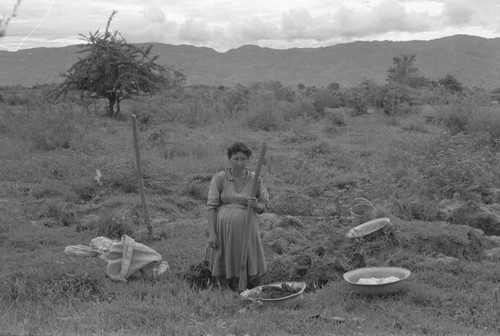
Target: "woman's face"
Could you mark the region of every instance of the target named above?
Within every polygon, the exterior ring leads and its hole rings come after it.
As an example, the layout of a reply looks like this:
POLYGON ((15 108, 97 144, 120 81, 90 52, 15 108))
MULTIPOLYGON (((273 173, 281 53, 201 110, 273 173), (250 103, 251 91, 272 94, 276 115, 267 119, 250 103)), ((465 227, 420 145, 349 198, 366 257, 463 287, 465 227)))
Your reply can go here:
POLYGON ((233 154, 229 160, 231 165, 232 170, 236 172, 241 172, 245 169, 248 162, 248 158, 246 154, 242 152, 235 152, 237 153, 233 154))

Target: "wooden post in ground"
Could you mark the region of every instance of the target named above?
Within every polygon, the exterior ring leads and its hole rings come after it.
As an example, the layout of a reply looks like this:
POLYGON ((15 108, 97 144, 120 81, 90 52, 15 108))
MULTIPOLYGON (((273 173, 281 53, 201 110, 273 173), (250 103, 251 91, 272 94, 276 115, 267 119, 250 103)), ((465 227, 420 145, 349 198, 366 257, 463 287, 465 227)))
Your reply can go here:
POLYGON ((148 240, 150 243, 153 239, 153 230, 150 219, 146 203, 142 173, 141 164, 139 144, 138 134, 137 129, 137 119, 135 113, 131 117, 132 122, 133 136, 135 151, 137 171, 137 175, 142 206, 144 213, 144 219, 147 227, 148 233, 148 240))

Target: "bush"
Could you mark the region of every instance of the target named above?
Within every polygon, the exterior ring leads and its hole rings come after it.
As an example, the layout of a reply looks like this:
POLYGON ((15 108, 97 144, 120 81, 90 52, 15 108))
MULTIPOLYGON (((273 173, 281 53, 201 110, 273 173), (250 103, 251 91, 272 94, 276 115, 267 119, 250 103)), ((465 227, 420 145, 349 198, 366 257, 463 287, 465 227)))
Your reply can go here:
POLYGON ((486 134, 492 144, 500 142, 500 112, 498 107, 491 105, 487 96, 484 93, 478 92, 465 95, 456 95, 448 96, 447 99, 438 106, 438 122, 445 126, 446 129, 453 135, 463 132, 469 134, 486 134))
POLYGON ((396 83, 392 83, 385 86, 381 91, 381 93, 376 102, 376 106, 380 109, 387 115, 404 115, 409 113, 413 111, 413 106, 417 104, 418 100, 418 94, 416 90, 406 85, 396 83))
POLYGON ((308 151, 307 154, 308 157, 312 158, 325 156, 331 152, 331 149, 329 143, 325 141, 323 141, 313 145, 308 151))
POLYGON ((289 122, 297 119, 303 117, 314 119, 319 119, 322 115, 322 113, 318 113, 315 108, 312 102, 308 99, 301 99, 291 103, 284 101, 279 102, 279 108, 283 117, 284 121, 289 122))
POLYGON ((346 104, 346 99, 344 95, 340 91, 329 88, 327 89, 323 89, 316 91, 312 95, 313 104, 317 113, 321 113, 327 108, 335 108, 344 107, 346 104))
POLYGON ((357 89, 353 89, 348 92, 346 105, 349 109, 349 114, 353 116, 358 116, 363 115, 368 113, 368 107, 367 102, 363 93, 363 92, 357 90, 357 89))
POLYGON ((225 116, 229 117, 233 117, 239 115, 244 112, 248 110, 249 92, 248 88, 240 84, 235 87, 230 89, 224 90, 221 96, 220 100, 221 100, 225 116))
POLYGON ((250 101, 250 105, 246 121, 247 126, 256 131, 260 130, 265 131, 276 131, 282 127, 283 119, 282 115, 279 113, 278 102, 274 97, 268 94, 259 94, 250 101))
POLYGON ((500 160, 494 149, 490 146, 485 145, 484 137, 476 136, 472 136, 461 133, 456 135, 449 135, 443 136, 429 143, 427 151, 422 160, 419 169, 423 176, 427 188, 433 191, 437 195, 441 195, 450 198, 456 191, 465 196, 472 193, 472 189, 484 186, 489 187, 500 186, 500 174, 497 168, 500 164, 500 160))
POLYGON ((283 143, 290 143, 299 144, 307 142, 314 141, 318 140, 318 135, 310 129, 309 124, 310 126, 310 121, 304 118, 300 118, 292 121, 287 125, 287 129, 291 130, 291 135, 290 135, 280 141, 283 143))
POLYGON ((24 109, 6 111, 2 116, 5 123, 9 128, 4 131, 16 138, 20 138, 30 143, 35 150, 49 151, 61 148, 66 149, 79 142, 79 139, 83 137, 85 133, 84 129, 91 123, 90 119, 80 110, 72 105, 63 104, 59 105, 40 104, 38 105, 28 106, 24 109))
POLYGON ((96 225, 96 231, 95 236, 102 236, 107 237, 111 239, 120 239, 124 234, 132 236, 134 232, 131 224, 127 222, 125 218, 121 218, 116 214, 105 214, 100 217, 96 225))
POLYGON ((438 107, 438 122, 442 124, 452 135, 454 135, 465 131, 469 122, 470 117, 473 112, 473 106, 470 100, 466 100, 463 96, 454 95, 448 96, 446 100, 437 105, 438 107))
POLYGON ((139 129, 143 130, 150 126, 154 124, 155 120, 155 117, 153 113, 148 109, 149 110, 140 110, 137 114, 136 112, 136 117, 139 129))
POLYGON ((331 125, 341 127, 347 126, 346 117, 344 112, 343 109, 330 109, 326 111, 325 117, 326 119, 331 125))
POLYGON ((295 95, 294 91, 286 87, 283 87, 282 83, 278 81, 268 81, 264 82, 260 82, 254 83, 248 88, 250 95, 258 95, 261 93, 267 93, 271 95, 275 99, 278 101, 282 101, 293 102, 295 99, 295 95))

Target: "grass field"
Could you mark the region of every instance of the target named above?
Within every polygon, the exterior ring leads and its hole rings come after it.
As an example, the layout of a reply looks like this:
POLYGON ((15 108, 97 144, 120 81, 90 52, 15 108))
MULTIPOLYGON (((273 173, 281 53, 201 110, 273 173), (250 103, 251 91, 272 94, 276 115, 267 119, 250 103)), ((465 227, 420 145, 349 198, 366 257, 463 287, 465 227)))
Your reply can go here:
MULTIPOLYGON (((400 335, 500 335, 500 269, 497 257, 488 257, 484 251, 500 245, 499 241, 469 227, 439 221, 437 202, 457 194, 474 199, 476 184, 500 188, 498 166, 500 159, 495 142, 486 137, 485 127, 500 123, 493 107, 473 121, 480 134, 471 127, 466 132, 451 134, 443 123, 427 123, 428 115, 447 112, 431 107, 404 116, 388 117, 378 112, 353 117, 345 109, 329 110, 321 117, 282 114, 296 106, 273 105, 280 115, 265 110, 266 103, 256 99, 248 114, 226 112, 224 119, 217 112, 217 104, 210 106, 196 99, 179 102, 165 95, 125 103, 123 109, 139 115, 140 140, 147 204, 154 227, 154 240, 149 243, 142 218, 130 121, 102 118, 98 106, 67 103, 52 105, 35 100, 23 105, 2 107, 0 122, 0 261, 0 335, 400 335), (269 266, 268 279, 307 281, 304 305, 294 310, 252 304, 239 298, 239 294, 215 289, 195 290, 183 277, 204 258, 206 243, 205 198, 211 174, 227 166, 224 149, 236 140, 247 142, 257 155, 263 141, 268 145, 267 160, 262 173, 271 196, 270 214, 262 216, 262 234, 269 266), (106 262, 100 259, 63 254, 66 245, 88 245, 91 239, 103 233, 126 234, 158 251, 172 268, 156 280, 136 277, 125 283, 111 281, 105 274, 106 262), (391 296, 362 296, 351 291, 342 277, 343 272, 357 267, 353 255, 361 256, 365 266, 399 266, 412 270, 406 290, 391 296), (390 233, 369 241, 352 241, 344 236, 352 226, 349 208, 359 196, 373 201, 379 215, 391 218, 390 233), (301 223, 298 228, 283 225, 290 216, 301 223), (94 178, 98 168, 102 174, 102 186, 94 178), (130 220, 131 214, 138 214, 139 221, 130 220)), ((256 158, 249 165, 254 170, 256 158)))

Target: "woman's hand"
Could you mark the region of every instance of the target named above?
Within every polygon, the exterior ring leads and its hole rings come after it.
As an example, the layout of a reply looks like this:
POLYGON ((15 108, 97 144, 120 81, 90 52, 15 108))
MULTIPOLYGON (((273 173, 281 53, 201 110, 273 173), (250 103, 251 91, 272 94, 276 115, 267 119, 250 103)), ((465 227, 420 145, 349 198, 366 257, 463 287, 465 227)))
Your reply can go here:
POLYGON ((264 212, 264 205, 258 202, 258 200, 256 197, 252 197, 247 200, 247 205, 255 210, 259 214, 264 212))
POLYGON ((209 247, 213 249, 217 249, 218 247, 218 241, 216 236, 214 235, 209 235, 209 240, 208 238, 209 246, 209 247))

